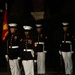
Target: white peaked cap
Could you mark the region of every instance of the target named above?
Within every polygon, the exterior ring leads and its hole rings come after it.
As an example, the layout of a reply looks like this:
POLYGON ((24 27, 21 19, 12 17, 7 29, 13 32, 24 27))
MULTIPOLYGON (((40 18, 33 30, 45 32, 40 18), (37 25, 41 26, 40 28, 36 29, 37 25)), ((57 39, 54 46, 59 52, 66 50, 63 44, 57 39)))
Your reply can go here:
POLYGON ((43 25, 39 24, 36 24, 36 27, 41 27, 43 25))
POLYGON ((62 26, 66 26, 70 23, 66 22, 61 23, 64 25, 62 26))
POLYGON ((11 27, 16 27, 18 25, 15 23, 9 23, 8 25, 11 27))
POLYGON ((23 26, 24 30, 31 30, 33 28, 30 26, 23 26))

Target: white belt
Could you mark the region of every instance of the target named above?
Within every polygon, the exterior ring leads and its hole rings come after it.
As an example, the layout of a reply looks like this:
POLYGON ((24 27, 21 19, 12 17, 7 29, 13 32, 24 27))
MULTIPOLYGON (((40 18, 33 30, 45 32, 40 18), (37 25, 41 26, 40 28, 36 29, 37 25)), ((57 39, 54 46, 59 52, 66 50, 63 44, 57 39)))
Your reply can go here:
POLYGON ((36 42, 36 44, 44 44, 44 42, 36 42))
MULTIPOLYGON (((67 41, 65 42, 71 44, 71 41, 67 41)), ((61 42, 64 43, 64 41, 61 42)))
POLYGON ((9 48, 16 49, 14 48, 19 48, 19 46, 9 46, 9 48))
POLYGON ((34 53, 33 49, 26 49, 28 50, 24 49, 24 51, 31 52, 31 53, 34 58, 34 53))
POLYGON ((28 50, 24 49, 23 51, 31 52, 33 49, 26 49, 28 50))

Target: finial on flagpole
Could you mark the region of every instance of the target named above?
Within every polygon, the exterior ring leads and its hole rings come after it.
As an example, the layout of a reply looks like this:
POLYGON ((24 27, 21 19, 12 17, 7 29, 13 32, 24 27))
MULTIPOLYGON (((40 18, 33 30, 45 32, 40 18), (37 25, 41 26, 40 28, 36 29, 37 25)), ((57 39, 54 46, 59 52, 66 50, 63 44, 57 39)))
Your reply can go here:
POLYGON ((7 11, 7 3, 5 3, 5 8, 7 11))

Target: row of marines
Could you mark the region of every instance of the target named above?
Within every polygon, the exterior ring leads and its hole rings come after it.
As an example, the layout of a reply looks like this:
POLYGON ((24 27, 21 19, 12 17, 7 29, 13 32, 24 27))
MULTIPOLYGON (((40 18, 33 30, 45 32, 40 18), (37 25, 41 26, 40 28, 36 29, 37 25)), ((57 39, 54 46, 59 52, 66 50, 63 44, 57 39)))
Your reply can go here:
MULTIPOLYGON (((15 23, 10 23, 9 25, 10 29, 10 33, 11 33, 8 38, 7 43, 8 50, 7 51, 5 56, 8 62, 8 58, 9 60, 10 70, 12 75, 21 75, 19 64, 20 63, 18 63, 21 58, 22 62, 22 63, 24 70, 25 75, 34 75, 34 63, 33 63, 36 58, 37 60, 37 73, 40 74, 45 74, 45 55, 47 51, 45 51, 45 39, 46 41, 48 37, 46 36, 42 33, 42 29, 40 24, 36 24, 37 29, 36 29, 37 31, 35 35, 33 36, 31 32, 32 28, 31 26, 23 26, 24 31, 24 35, 23 37, 19 35, 21 34, 17 33, 17 27, 16 29, 17 24, 15 23), (36 56, 38 57, 35 57, 36 56)), ((61 38, 59 49, 59 53, 62 57, 64 62, 65 72, 66 75, 72 75, 73 73, 73 69, 72 54, 75 52, 71 51, 75 48, 74 47, 73 45, 75 45, 74 43, 72 46, 72 37, 75 40, 75 36, 70 37, 72 36, 71 35, 69 29, 69 23, 63 22, 62 25, 63 25, 61 37, 60 40, 61 38), (73 46, 73 49, 72 48, 73 46)), ((75 41, 73 42, 75 43, 75 41)))
POLYGON ((34 37, 31 32, 32 28, 32 27, 27 25, 23 26, 24 32, 24 36, 19 36, 22 35, 18 33, 17 30, 17 24, 15 23, 10 23, 8 24, 9 26, 9 30, 10 34, 7 39, 7 48, 6 52, 5 57, 9 63, 10 69, 12 75, 21 75, 21 72, 19 64, 19 60, 22 60, 21 64, 22 63, 25 75, 34 75, 34 61, 36 62, 37 59, 37 73, 40 74, 45 74, 45 54, 46 52, 44 48, 45 48, 45 43, 44 41, 48 38, 44 36, 42 32, 41 24, 36 24, 37 30, 36 34, 34 37))

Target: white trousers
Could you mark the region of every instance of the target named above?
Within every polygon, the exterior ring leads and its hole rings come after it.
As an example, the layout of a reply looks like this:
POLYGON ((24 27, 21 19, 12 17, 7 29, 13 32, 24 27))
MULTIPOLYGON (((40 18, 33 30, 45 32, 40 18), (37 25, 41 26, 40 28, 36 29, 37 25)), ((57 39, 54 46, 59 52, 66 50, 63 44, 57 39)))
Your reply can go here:
POLYGON ((9 62, 10 70, 12 75, 21 75, 19 64, 19 63, 18 59, 10 60, 9 58, 9 62))
POLYGON ((72 74, 73 72, 73 66, 72 57, 72 53, 70 52, 62 52, 62 56, 64 61, 65 69, 65 73, 68 74, 72 74))
POLYGON ((43 52, 38 52, 37 55, 37 73, 40 74, 45 74, 45 53, 43 52))
POLYGON ((34 67, 33 60, 23 60, 22 63, 24 69, 25 75, 34 75, 34 67))

